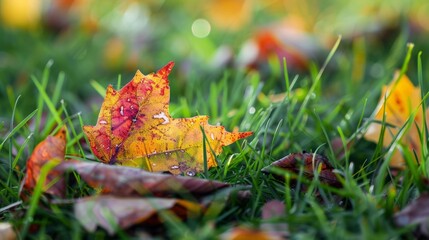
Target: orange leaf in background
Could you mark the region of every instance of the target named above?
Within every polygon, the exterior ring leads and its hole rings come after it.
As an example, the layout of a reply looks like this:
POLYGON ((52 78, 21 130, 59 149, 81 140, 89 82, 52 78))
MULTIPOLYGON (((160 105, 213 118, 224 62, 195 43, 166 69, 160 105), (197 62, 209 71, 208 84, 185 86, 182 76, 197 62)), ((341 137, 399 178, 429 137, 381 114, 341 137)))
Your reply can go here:
MULTIPOLYGON (((401 128, 411 116, 414 111, 417 111, 415 115, 414 121, 411 126, 403 136, 400 142, 410 149, 410 151, 415 151, 419 157, 420 155, 421 146, 420 142, 418 128, 422 130, 423 124, 423 114, 420 103, 421 103, 421 91, 419 87, 415 87, 411 82, 408 77, 404 75, 399 79, 398 71, 389 85, 383 87, 379 103, 374 113, 374 120, 379 121, 380 122, 372 122, 369 126, 367 131, 363 137, 367 140, 377 143, 381 134, 383 115, 385 115, 385 122, 386 124, 383 141, 383 146, 387 147, 391 144, 394 138, 399 132, 401 128)), ((390 166, 397 168, 403 168, 405 163, 402 155, 397 149, 391 159, 390 166)))
POLYGON ((277 24, 268 26, 260 29, 249 39, 244 43, 238 55, 237 61, 240 66, 244 66, 251 69, 258 69, 265 65, 269 60, 277 58, 280 63, 282 63, 284 58, 286 59, 288 68, 298 71, 303 71, 308 69, 310 61, 317 61, 319 55, 322 51, 322 46, 316 38, 310 34, 300 29, 295 28, 288 22, 282 22, 277 24))
POLYGON ((138 71, 132 80, 119 91, 114 90, 112 86, 108 86, 105 99, 101 108, 96 126, 84 126, 83 130, 87 136, 94 154, 103 162, 145 168, 151 171, 169 171, 175 174, 185 173, 191 176, 203 169, 204 154, 203 147, 204 136, 202 130, 203 129, 206 137, 205 141, 206 145, 207 167, 217 166, 212 150, 217 155, 222 152, 222 147, 231 144, 240 139, 251 135, 251 132, 232 133, 226 131, 224 127, 208 125, 208 116, 199 116, 191 118, 185 118, 173 119, 168 112, 170 93, 168 76, 173 66, 172 61, 155 73, 144 75, 138 71))
POLYGON ((206 13, 210 21, 214 26, 222 29, 234 31, 234 30, 238 30, 251 20, 251 3, 246 0, 212 0, 207 2, 203 5, 206 9, 206 13))
MULTIPOLYGON (((26 167, 27 168, 26 175, 23 182, 23 190, 27 192, 31 193, 36 185, 39 178, 41 169, 43 165, 52 160, 55 159, 62 161, 64 161, 65 156, 66 138, 66 128, 62 128, 55 136, 49 136, 43 141, 37 145, 27 162, 26 167)), ((52 186, 48 189, 45 190, 45 192, 55 196, 63 196, 65 192, 65 183, 63 179, 60 179, 52 186)), ((62 175, 62 172, 55 169, 48 174, 45 186, 49 185, 52 181, 62 175)))

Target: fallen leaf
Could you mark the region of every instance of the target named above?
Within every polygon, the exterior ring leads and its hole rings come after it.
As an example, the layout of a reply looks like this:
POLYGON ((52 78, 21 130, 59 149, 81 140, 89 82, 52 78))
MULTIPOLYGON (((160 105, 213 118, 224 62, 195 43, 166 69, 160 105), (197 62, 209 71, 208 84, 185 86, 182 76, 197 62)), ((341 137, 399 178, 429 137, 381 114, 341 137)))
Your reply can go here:
POLYGON ((12 240, 17 239, 17 236, 14 230, 12 225, 10 223, 4 222, 0 222, 0 239, 5 240, 12 240))
POLYGON ((285 206, 283 202, 276 200, 272 200, 265 203, 262 208, 262 219, 268 219, 280 217, 285 216, 285 206))
MULTIPOLYGON (((298 174, 303 167, 303 173, 307 178, 311 179, 315 177, 315 171, 318 171, 318 177, 320 181, 331 186, 336 187, 341 187, 342 185, 333 171, 334 169, 325 156, 319 154, 307 153, 293 153, 288 155, 281 159, 274 162, 270 165, 262 169, 263 172, 269 173, 273 172, 271 168, 279 168, 296 173, 298 174)), ((283 176, 277 175, 278 178, 283 179, 283 176)))
POLYGON ((262 208, 262 218, 265 222, 261 224, 260 229, 266 232, 270 233, 270 235, 280 237, 284 239, 288 238, 290 234, 289 232, 288 225, 284 220, 279 221, 279 219, 286 216, 285 208, 285 204, 278 200, 272 200, 265 203, 262 208))
POLYGON ((111 236, 119 229, 125 229, 138 223, 153 224, 159 223, 162 219, 158 215, 159 211, 169 210, 179 217, 184 218, 190 215, 197 215, 202 211, 202 206, 197 203, 178 199, 156 198, 124 198, 106 195, 79 199, 74 206, 74 210, 75 216, 86 230, 93 232, 99 226, 106 230, 111 236))
MULTIPOLYGON (((421 91, 419 87, 415 87, 406 75, 404 75, 399 78, 399 72, 396 73, 391 83, 387 86, 383 87, 381 96, 377 107, 373 115, 375 116, 372 119, 379 122, 371 122, 364 136, 366 140, 377 143, 380 137, 382 126, 383 117, 385 114, 385 130, 383 138, 383 146, 386 147, 390 146, 394 138, 399 132, 401 128, 411 116, 414 111, 417 111, 414 119, 410 119, 415 122, 412 125, 400 140, 404 146, 408 147, 410 151, 415 151, 418 156, 420 157, 421 147, 418 129, 422 129, 423 123, 423 114, 420 103, 421 103, 421 91)), ((397 148, 390 162, 390 166, 401 169, 405 167, 405 162, 401 153, 397 148)))
POLYGON ((429 216, 429 194, 423 194, 418 197, 418 198, 403 209, 399 212, 395 214, 394 219, 396 225, 399 226, 403 227, 407 225, 424 222, 424 221, 428 220, 429 216))
POLYGON ((320 56, 324 51, 319 39, 315 37, 312 33, 308 32, 301 23, 297 23, 296 19, 290 16, 282 21, 276 22, 261 28, 254 33, 243 45, 238 55, 237 61, 239 66, 244 66, 251 69, 257 69, 262 70, 265 65, 273 58, 277 58, 280 63, 283 63, 283 59, 285 58, 287 62, 287 66, 289 70, 298 71, 304 71, 308 69, 311 61, 317 61, 320 56))
POLYGON ((427 238, 429 237, 429 231, 428 227, 429 219, 429 194, 424 193, 411 203, 399 212, 394 215, 394 221, 397 226, 402 227, 413 224, 417 224, 418 226, 416 232, 418 235, 422 235, 422 237, 427 238))
POLYGON ((175 174, 184 173, 191 176, 204 169, 204 142, 206 146, 207 167, 216 166, 215 156, 221 153, 223 147, 252 134, 251 132, 227 132, 223 126, 216 126, 208 125, 208 116, 199 116, 191 118, 183 118, 173 119, 168 112, 170 92, 168 76, 173 66, 172 61, 155 73, 144 75, 138 71, 132 80, 119 91, 114 90, 112 86, 108 86, 105 99, 101 108, 96 126, 84 126, 83 129, 89 141, 95 156, 105 163, 145 168, 150 171, 169 171, 175 174), (204 130, 205 140, 202 129, 204 130))
POLYGON ((191 194, 194 196, 201 196, 209 194, 219 189, 230 186, 229 184, 221 182, 183 176, 176 176, 168 174, 154 173, 135 168, 102 164, 98 163, 69 160, 56 168, 62 171, 69 170, 75 170, 85 182, 92 187, 101 189, 101 193, 125 197, 126 196, 138 196, 150 194, 159 197, 168 197, 175 194, 191 194))
POLYGON ((234 227, 227 232, 221 235, 221 239, 224 240, 246 240, 250 239, 257 240, 276 240, 285 239, 275 234, 262 230, 255 229, 251 229, 247 227, 234 227))
MULTIPOLYGON (((23 198, 27 194, 31 193, 36 185, 39 178, 41 169, 46 163, 55 159, 60 161, 64 161, 65 156, 66 140, 66 128, 64 127, 54 136, 49 136, 43 141, 37 145, 29 159, 27 161, 26 168, 27 168, 25 177, 23 181, 22 191, 20 194, 23 198)), ((48 188, 43 190, 44 192, 55 196, 64 196, 65 192, 65 184, 64 180, 60 177, 62 172, 55 169, 52 169, 48 175, 45 183, 45 187, 51 184, 51 182, 55 180, 57 182, 48 188)))

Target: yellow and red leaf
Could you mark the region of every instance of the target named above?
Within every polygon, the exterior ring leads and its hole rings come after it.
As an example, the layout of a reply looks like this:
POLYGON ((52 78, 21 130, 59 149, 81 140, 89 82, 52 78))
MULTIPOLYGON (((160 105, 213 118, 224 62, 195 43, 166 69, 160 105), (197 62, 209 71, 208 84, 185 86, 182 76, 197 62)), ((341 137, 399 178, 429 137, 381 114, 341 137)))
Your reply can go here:
POLYGON ((173 119, 169 113, 169 104, 170 92, 168 76, 174 65, 172 61, 155 73, 144 75, 138 71, 132 80, 117 92, 112 86, 108 86, 105 99, 102 105, 96 126, 84 126, 83 130, 87 136, 94 154, 104 163, 115 164, 145 168, 151 171, 169 171, 175 174, 185 173, 192 176, 197 172, 203 170, 204 152, 203 144, 207 144, 206 149, 207 167, 216 166, 215 155, 222 153, 222 147, 230 144, 240 139, 251 135, 251 132, 227 132, 223 126, 216 126, 208 125, 208 116, 198 116, 191 118, 183 118, 173 119))

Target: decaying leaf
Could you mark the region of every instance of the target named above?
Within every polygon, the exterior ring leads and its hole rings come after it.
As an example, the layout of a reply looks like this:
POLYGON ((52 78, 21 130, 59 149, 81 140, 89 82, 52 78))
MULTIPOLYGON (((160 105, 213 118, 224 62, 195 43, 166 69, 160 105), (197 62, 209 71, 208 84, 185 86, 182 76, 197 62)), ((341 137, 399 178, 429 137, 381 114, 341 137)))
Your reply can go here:
MULTIPOLYGON (((315 177, 315 171, 319 172, 318 173, 318 177, 321 182, 325 183, 334 187, 341 187, 341 183, 333 171, 334 169, 325 156, 319 154, 307 153, 293 153, 288 155, 281 159, 274 162, 270 165, 262 169, 263 172, 270 173, 272 168, 279 168, 293 172, 298 174, 300 171, 300 169, 303 169, 303 173, 307 178, 311 179, 315 177)), ((279 176, 276 177, 283 179, 283 176, 279 176)))
MULTIPOLYGON (((367 131, 363 137, 367 140, 377 143, 380 137, 382 126, 383 117, 385 114, 385 129, 383 141, 383 146, 387 147, 391 144, 394 138, 399 132, 401 128, 407 122, 408 118, 412 117, 412 113, 416 111, 414 119, 409 119, 413 122, 410 128, 402 137, 401 142, 404 146, 408 147, 410 151, 415 151, 418 157, 420 156, 421 148, 418 129, 422 129, 423 123, 423 114, 420 103, 421 103, 421 99, 420 88, 414 86, 406 75, 404 75, 399 78, 399 72, 397 72, 389 85, 383 87, 379 103, 375 111, 373 120, 379 121, 370 123, 367 131)), ((405 162, 400 151, 396 149, 390 162, 390 166, 400 169, 404 167, 405 162)))
POLYGON ((195 196, 201 196, 209 194, 219 189, 230 186, 229 184, 221 182, 183 176, 176 176, 168 174, 154 173, 149 172, 139 169, 130 167, 109 165, 98 163, 69 160, 61 164, 58 169, 63 170, 75 170, 87 184, 94 188, 101 188, 101 193, 124 197, 132 196, 153 195, 159 197, 168 197, 174 194, 191 194, 195 196))
POLYGON ((283 202, 276 200, 272 200, 265 203, 262 208, 262 219, 270 219, 285 216, 285 206, 283 202))
MULTIPOLYGON (((36 185, 40 175, 41 169, 46 163, 55 159, 60 161, 64 161, 65 156, 66 138, 66 128, 62 128, 55 136, 49 136, 43 141, 37 145, 29 159, 27 161, 26 167, 27 169, 25 178, 23 182, 22 191, 20 195, 24 197, 24 192, 31 193, 36 185)), ((65 192, 65 184, 64 180, 60 178, 62 173, 56 169, 52 169, 48 175, 46 180, 45 185, 46 186, 50 185, 53 180, 57 181, 54 185, 44 190, 44 192, 55 196, 63 196, 65 192)))
POLYGON ((222 233, 221 239, 224 240, 246 240, 250 239, 257 240, 277 240, 286 239, 282 237, 267 231, 255 229, 251 229, 247 227, 236 227, 231 229, 227 232, 223 234, 222 233))
POLYGON ((13 228, 12 224, 5 222, 0 222, 0 239, 5 240, 13 240, 17 239, 17 236, 13 228))
POLYGON ((418 235, 422 235, 428 238, 429 236, 429 230, 428 226, 429 222, 429 194, 426 193, 421 195, 413 202, 399 212, 394 215, 394 221, 397 226, 402 227, 412 224, 418 224, 419 226, 417 230, 418 235))
POLYGON ((413 202, 399 212, 395 214, 394 218, 395 224, 402 227, 411 224, 420 223, 429 220, 429 194, 423 194, 420 196, 413 202))
POLYGON ((165 210, 169 210, 179 217, 184 218, 190 215, 197 215, 201 212, 202 208, 198 203, 178 199, 158 198, 125 198, 106 195, 79 199, 74 206, 74 212, 76 217, 82 225, 89 231, 93 232, 99 226, 106 230, 109 234, 113 235, 118 229, 125 229, 138 223, 155 224, 160 222, 158 215, 159 212, 165 210))
POLYGON ((265 203, 262 208, 262 218, 265 222, 260 226, 261 230, 269 233, 273 236, 280 237, 284 239, 288 238, 290 234, 289 231, 288 224, 284 221, 278 221, 278 219, 286 216, 285 208, 285 204, 283 202, 276 200, 272 200, 265 203))
POLYGON ((224 127, 208 125, 208 116, 199 116, 191 118, 172 119, 169 113, 169 101, 170 93, 168 76, 173 66, 172 61, 155 73, 144 75, 138 71, 132 80, 119 91, 114 90, 112 86, 108 86, 105 99, 101 108, 96 126, 84 126, 83 130, 87 136, 94 154, 103 162, 111 164, 118 164, 136 167, 143 167, 150 171, 169 171, 175 174, 184 173, 191 176, 203 169, 204 154, 203 144, 206 144, 207 167, 217 166, 213 152, 217 155, 221 153, 223 147, 252 134, 251 132, 232 133, 226 131, 224 127))

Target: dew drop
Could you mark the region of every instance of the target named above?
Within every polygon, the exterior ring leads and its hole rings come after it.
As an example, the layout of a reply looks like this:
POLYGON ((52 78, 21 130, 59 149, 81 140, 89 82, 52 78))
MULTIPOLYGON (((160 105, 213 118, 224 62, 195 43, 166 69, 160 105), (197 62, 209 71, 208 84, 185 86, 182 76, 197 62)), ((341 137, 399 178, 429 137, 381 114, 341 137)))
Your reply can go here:
POLYGON ((152 166, 156 166, 156 164, 154 163, 152 163, 152 166))
POLYGON ((174 165, 169 168, 173 170, 179 169, 179 166, 175 165, 174 165))
POLYGON ((128 97, 127 102, 130 102, 132 100, 129 98, 128 97))
POLYGON ((107 123, 107 121, 105 120, 100 120, 99 123, 103 125, 106 125, 107 123))
POLYGON ((169 119, 164 112, 160 112, 162 113, 156 114, 152 117, 155 119, 161 119, 165 120, 160 124, 165 124, 169 123, 169 119))
POLYGON ((195 176, 195 172, 191 171, 187 171, 186 174, 186 175, 191 176, 195 176))
POLYGON ((133 122, 135 123, 137 120, 136 118, 133 118, 132 121, 133 122))
POLYGON ((253 115, 256 111, 257 110, 253 107, 250 107, 248 111, 249 113, 249 114, 253 115))
POLYGON ((32 221, 34 220, 33 217, 26 217, 28 218, 24 221, 28 223, 34 222, 32 221))
POLYGON ((122 105, 120 108, 120 115, 123 116, 124 114, 124 108, 122 105))

